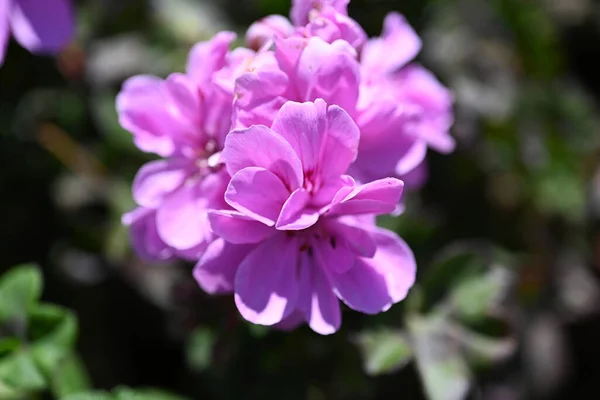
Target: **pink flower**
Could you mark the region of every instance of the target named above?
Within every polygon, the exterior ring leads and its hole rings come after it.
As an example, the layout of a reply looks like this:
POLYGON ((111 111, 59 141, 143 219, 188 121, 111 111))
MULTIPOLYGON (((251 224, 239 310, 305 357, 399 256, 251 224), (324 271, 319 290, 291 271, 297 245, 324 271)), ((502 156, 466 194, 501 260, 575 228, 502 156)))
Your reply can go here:
POLYGON ((354 111, 358 97, 360 78, 360 68, 354 49, 346 42, 339 40, 330 44, 318 37, 306 38, 295 37, 276 40, 275 51, 261 51, 248 66, 245 72, 236 80, 233 122, 235 127, 248 127, 256 123, 270 126, 280 107, 288 100, 303 102, 323 98, 327 103, 338 105, 350 113, 354 111))
POLYGON ((195 268, 194 275, 200 285, 209 293, 234 292, 236 304, 242 316, 253 323, 271 325, 301 317, 316 333, 327 334, 335 332, 342 322, 338 298, 355 310, 369 314, 382 312, 405 297, 415 278, 415 260, 408 246, 394 233, 375 227, 373 215, 393 212, 402 192, 402 182, 392 177, 360 185, 344 173, 357 156, 359 137, 358 127, 343 109, 335 105, 327 106, 323 100, 318 99, 313 103, 286 102, 279 111, 271 127, 259 125, 231 132, 226 139, 222 157, 232 178, 225 193, 225 200, 234 210, 209 211, 210 226, 220 238, 211 243, 195 268))
POLYGON ((233 90, 234 71, 239 70, 237 64, 245 60, 238 53, 229 52, 229 46, 235 35, 229 32, 221 32, 210 41, 200 43, 193 48, 189 58, 187 74, 174 73, 165 79, 147 76, 134 77, 125 82, 117 100, 117 104, 121 125, 133 133, 135 143, 141 150, 154 153, 168 158, 147 163, 138 172, 133 183, 133 198, 140 207, 123 217, 124 224, 131 226, 133 241, 138 253, 148 258, 166 259, 175 256, 196 258, 215 237, 209 226, 207 211, 213 208, 221 209, 228 208, 222 197, 230 177, 219 160, 224 141, 230 127, 233 90))
MULTIPOLYGON (((361 129, 361 141, 359 155, 351 170, 354 177, 365 181, 391 175, 404 177, 408 174, 416 177, 415 170, 424 171, 423 165, 428 147, 444 153, 451 152, 454 148, 454 141, 448 132, 453 122, 452 109, 453 98, 449 90, 439 83, 433 75, 421 66, 409 63, 421 49, 421 40, 399 13, 389 13, 385 20, 383 32, 381 37, 371 39, 363 47, 360 58, 362 79, 355 118, 361 129)), ((416 185, 426 177, 421 173, 421 179, 414 181, 416 185)))
POLYGON ((319 37, 329 43, 333 43, 337 40, 344 40, 356 49, 360 48, 367 38, 366 34, 360 25, 354 20, 348 16, 347 9, 349 0, 293 0, 290 14, 292 23, 281 15, 272 15, 258 21, 251 25, 246 34, 246 41, 249 47, 256 49, 266 46, 275 39, 281 39, 291 37, 319 37))
POLYGON ((1 0, 0 5, 0 65, 2 65, 11 30, 16 40, 24 47, 34 53, 47 54, 55 53, 62 49, 69 41, 73 35, 74 25, 72 11, 68 0, 1 0))

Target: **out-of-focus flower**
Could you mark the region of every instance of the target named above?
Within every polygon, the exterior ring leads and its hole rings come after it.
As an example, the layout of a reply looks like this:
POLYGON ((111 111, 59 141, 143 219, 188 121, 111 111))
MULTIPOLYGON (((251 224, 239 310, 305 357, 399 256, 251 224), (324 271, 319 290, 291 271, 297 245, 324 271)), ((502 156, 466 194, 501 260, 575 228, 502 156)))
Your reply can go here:
POLYGON ((229 179, 219 160, 225 137, 229 131, 233 96, 232 90, 236 67, 243 59, 229 52, 229 46, 235 35, 230 32, 222 32, 209 41, 197 44, 191 51, 186 74, 172 74, 164 80, 149 76, 136 76, 125 82, 116 102, 121 125, 133 134, 135 143, 141 150, 155 153, 168 159, 149 162, 140 169, 133 182, 133 197, 140 207, 124 216, 123 223, 130 225, 134 244, 139 254, 149 258, 165 259, 175 255, 196 260, 209 242, 215 238, 208 225, 207 210, 214 208, 221 209, 227 206, 222 198, 229 179), (227 84, 227 75, 232 82, 227 84))
POLYGON ((328 106, 321 98, 313 102, 299 103, 288 101, 282 106, 270 128, 260 125, 233 131, 227 136, 222 157, 232 178, 225 193, 225 200, 234 210, 217 210, 208 212, 212 229, 220 238, 211 243, 197 265, 194 274, 199 284, 209 293, 234 292, 236 305, 243 317, 256 324, 269 325, 306 321, 312 329, 321 334, 336 332, 341 323, 340 299, 353 309, 370 315, 384 311, 393 304, 403 299, 414 282, 416 268, 413 254, 405 243, 392 232, 376 227, 373 216, 392 212, 401 197, 403 182, 391 177, 360 185, 345 173, 358 154, 359 129, 346 111, 336 105, 328 106))
MULTIPOLYGON (((418 176, 412 171, 425 169, 420 165, 424 162, 428 146, 445 154, 454 150, 454 141, 449 132, 453 119, 452 109, 453 95, 430 72, 417 64, 409 64, 422 48, 420 39, 404 18, 399 13, 389 13, 385 18, 382 36, 371 39, 364 45, 360 55, 361 75, 360 95, 355 118, 361 129, 361 141, 359 155, 352 169, 352 174, 358 179, 367 181, 389 175, 406 176, 410 173, 412 177, 418 176)), ((421 184, 426 175, 420 173, 421 179, 411 179, 415 185, 421 184)))
POLYGON ((291 22, 286 18, 280 15, 271 15, 252 24, 247 33, 246 40, 249 47, 257 49, 267 45, 275 38, 300 37, 319 37, 329 43, 333 43, 337 40, 343 40, 358 50, 366 40, 367 36, 360 24, 348 16, 347 9, 349 0, 293 0, 290 14, 291 22))
POLYGON ((33 53, 40 54, 55 54, 68 44, 73 35, 75 26, 73 15, 69 0, 1 0, 0 5, 0 65, 3 64, 6 48, 11 34, 21 45, 33 53))

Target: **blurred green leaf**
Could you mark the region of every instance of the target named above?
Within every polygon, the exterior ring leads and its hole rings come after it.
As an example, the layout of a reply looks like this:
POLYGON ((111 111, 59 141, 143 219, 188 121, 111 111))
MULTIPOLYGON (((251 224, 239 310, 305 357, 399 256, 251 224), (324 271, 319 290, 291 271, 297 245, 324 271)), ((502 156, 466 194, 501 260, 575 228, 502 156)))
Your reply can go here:
POLYGON ((66 396, 59 400, 115 400, 115 397, 108 393, 99 391, 95 391, 93 392, 79 393, 66 396))
POLYGON ((77 334, 77 320, 74 314, 69 310, 62 307, 51 304, 38 304, 32 311, 30 315, 30 325, 31 337, 37 344, 50 345, 65 348, 70 348, 74 345, 77 334))
POLYGON ((463 327, 457 326, 456 329, 459 339, 463 346, 465 356, 473 365, 489 365, 503 360, 512 355, 516 348, 516 342, 514 338, 510 337, 496 338, 483 335, 463 327))
POLYGON ((155 389, 133 389, 122 387, 115 390, 114 400, 185 400, 181 397, 161 390, 155 389))
POLYGON ((357 336, 358 345, 361 351, 364 362, 364 369, 368 375, 377 375, 395 371, 403 367, 411 360, 413 353, 411 346, 404 333, 400 331, 382 330, 380 331, 364 332, 357 336))
POLYGON ((586 196, 586 192, 585 183, 580 175, 575 171, 555 164, 551 169, 541 174, 534 176, 532 185, 534 201, 540 210, 547 213, 561 215, 574 222, 582 220, 585 214, 586 196))
POLYGON ((51 388, 53 395, 57 398, 61 398, 68 395, 85 392, 91 388, 90 380, 84 365, 80 358, 76 355, 73 354, 57 366, 50 379, 51 388))
POLYGON ((38 268, 31 264, 16 266, 4 274, 0 279, 0 322, 17 317, 25 319, 27 313, 34 303, 39 300, 42 288, 42 277, 38 268))
POLYGON ((450 300, 453 310, 462 318, 468 320, 472 320, 489 314, 506 293, 511 282, 511 274, 507 269, 500 266, 496 266, 483 273, 471 275, 460 281, 451 289, 450 300))
POLYGON ((0 360, 0 382, 11 388, 30 391, 43 389, 46 385, 46 381, 43 375, 37 366, 31 354, 23 350, 19 350, 0 360))
POLYGON ((210 366, 212 359, 212 353, 216 338, 211 330, 204 328, 197 328, 189 337, 187 345, 187 357, 188 365, 196 371, 200 371, 204 370, 210 366))
POLYGON ((18 338, 12 337, 2 337, 4 338, 0 338, 0 357, 17 349, 21 346, 22 342, 22 340, 18 338))
POLYGON ((411 317, 408 324, 411 337, 413 341, 413 348, 416 362, 428 400, 463 400, 468 392, 470 384, 470 372, 457 344, 447 333, 447 321, 443 318, 433 317, 411 317))

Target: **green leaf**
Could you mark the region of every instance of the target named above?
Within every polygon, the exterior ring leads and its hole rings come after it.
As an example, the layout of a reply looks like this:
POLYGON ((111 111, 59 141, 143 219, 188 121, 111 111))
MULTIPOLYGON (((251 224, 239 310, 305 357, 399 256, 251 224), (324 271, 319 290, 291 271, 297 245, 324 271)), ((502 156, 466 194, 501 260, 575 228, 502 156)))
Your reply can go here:
POLYGON ((184 398, 161 390, 155 389, 133 389, 122 387, 115 390, 115 400, 184 400, 184 398))
POLYGON ((450 335, 461 344, 463 354, 471 365, 476 365, 487 366, 505 359, 509 357, 515 352, 517 344, 516 339, 510 336, 498 337, 488 336, 467 328, 457 323, 450 323, 449 329, 450 335))
POLYGON ((409 332, 413 341, 413 348, 417 367, 428 399, 433 400, 463 400, 468 392, 471 378, 467 363, 462 356, 460 346, 448 333, 448 323, 446 319, 435 316, 429 317, 411 317, 408 321, 409 332))
POLYGON ((59 367, 71 354, 76 340, 77 332, 77 322, 75 316, 68 310, 58 306, 47 304, 41 304, 34 308, 30 316, 30 335, 33 342, 31 345, 31 353, 40 369, 48 376, 52 376, 59 367))
POLYGON ((59 400, 115 400, 115 397, 108 393, 99 391, 80 393, 69 395, 62 398, 59 400))
POLYGON ((213 333, 208 329, 198 328, 191 334, 187 344, 187 357, 188 365, 197 371, 201 371, 209 367, 211 363, 213 347, 216 339, 213 333))
POLYGON ((44 389, 46 386, 46 380, 35 363, 33 357, 27 352, 23 350, 19 350, 0 361, 0 382, 9 387, 14 389, 18 389, 30 391, 44 389))
POLYGON ((472 321, 491 313, 501 300, 506 293, 512 281, 512 275, 508 269, 500 266, 495 266, 481 274, 476 274, 466 277, 453 288, 450 295, 450 300, 453 310, 462 318, 469 321, 472 321))
POLYGON ((42 291, 42 277, 38 268, 30 264, 14 267, 0 278, 0 323, 13 318, 20 318, 25 319, 28 311, 39 299, 42 291))
POLYGON ((65 396, 84 392, 91 389, 91 385, 90 380, 82 360, 77 355, 72 354, 59 365, 51 376, 50 381, 51 388, 53 395, 57 398, 61 398, 65 396))
POLYGON ((381 331, 364 332, 358 335, 357 340, 364 362, 364 369, 368 375, 376 375, 388 373, 395 371, 403 367, 412 359, 413 352, 410 344, 403 332, 387 330, 379 330, 381 331))
POLYGON ((41 343, 68 349, 72 348, 76 340, 77 334, 77 320, 74 314, 69 310, 60 306, 49 304, 39 304, 31 311, 30 318, 30 337, 36 343, 41 343))

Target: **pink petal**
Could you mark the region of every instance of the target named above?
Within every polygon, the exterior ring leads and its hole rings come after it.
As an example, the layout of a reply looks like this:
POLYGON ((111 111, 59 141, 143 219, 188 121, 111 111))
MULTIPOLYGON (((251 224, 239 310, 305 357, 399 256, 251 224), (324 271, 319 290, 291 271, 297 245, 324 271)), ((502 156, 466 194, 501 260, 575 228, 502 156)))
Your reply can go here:
POLYGON ((327 105, 322 99, 318 99, 314 102, 307 102, 301 103, 290 101, 286 102, 281 108, 277 114, 271 128, 285 139, 291 146, 300 160, 304 171, 316 171, 319 160, 321 149, 327 135, 327 105))
POLYGON ((225 58, 225 66, 214 73, 213 78, 214 83, 222 90, 228 94, 234 95, 235 82, 238 77, 247 71, 247 67, 249 67, 256 54, 254 51, 243 47, 238 47, 227 54, 225 58))
POLYGON ((208 82, 212 77, 213 73, 224 66, 226 54, 228 53, 230 44, 238 36, 233 32, 223 31, 216 34, 211 40, 197 43, 191 50, 188 57, 187 66, 186 70, 191 79, 197 83, 204 84, 208 82))
POLYGON ((367 214, 384 214, 393 212, 402 195, 403 186, 403 182, 394 178, 385 178, 356 187, 351 193, 345 196, 343 200, 334 199, 334 205, 329 211, 329 216, 344 215, 367 214))
POLYGON ((454 150, 455 142, 449 132, 453 122, 452 108, 453 96, 451 92, 439 82, 431 72, 418 65, 410 65, 402 70, 395 76, 396 81, 390 84, 398 85, 399 101, 411 105, 415 116, 407 123, 406 132, 424 140, 433 148, 444 153, 448 153, 454 150))
POLYGON ((294 28, 288 19, 280 15, 269 15, 251 24, 246 33, 246 42, 249 47, 258 50, 264 46, 267 43, 275 38, 285 38, 293 34, 294 28))
POLYGON ((374 269, 371 265, 366 263, 365 259, 357 258, 355 264, 346 272, 342 274, 329 273, 330 280, 339 298, 352 309, 368 314, 375 314, 387 310, 394 302, 389 293, 387 283, 384 276, 374 269))
POLYGON ((345 14, 338 12, 328 18, 332 18, 336 25, 340 33, 340 38, 348 43, 353 47, 357 49, 361 47, 365 43, 367 39, 367 35, 359 23, 345 14))
POLYGON ((333 235, 342 240, 340 244, 344 246, 354 253, 355 255, 369 258, 373 257, 376 251, 376 245, 370 232, 362 227, 363 224, 352 218, 348 218, 344 219, 340 218, 335 218, 337 219, 328 222, 328 231, 332 232, 333 235))
POLYGON ((347 272, 340 274, 328 273, 329 279, 336 291, 339 298, 345 302, 351 308, 368 314, 372 314, 387 310, 391 305, 405 298, 410 288, 414 283, 416 270, 416 266, 413 254, 404 241, 392 232, 376 227, 368 228, 377 247, 375 255, 371 258, 357 258, 355 263, 347 272))
POLYGON ((366 258, 362 259, 364 263, 384 277, 387 287, 387 292, 394 303, 401 301, 405 298, 409 290, 414 285, 416 274, 416 262, 413 253, 406 243, 392 231, 376 227, 370 227, 371 233, 377 247, 377 251, 373 258, 368 259, 366 258))
POLYGON ((224 239, 220 238, 212 242, 208 247, 196 265, 193 272, 194 277, 202 289, 208 293, 213 294, 229 293, 233 292, 235 276, 239 266, 243 260, 255 246, 251 245, 243 245, 227 243, 224 239))
POLYGON ((306 320, 311 328, 316 332, 324 335, 331 334, 338 330, 341 324, 341 312, 339 302, 325 274, 321 271, 321 267, 315 264, 314 258, 310 256, 307 252, 303 252, 300 257, 299 268, 299 287, 298 308, 302 310, 306 320))
POLYGON ((295 26, 301 26, 306 25, 309 21, 309 14, 311 10, 318 10, 328 6, 332 7, 341 14, 346 15, 347 13, 347 7, 350 1, 351 0, 293 0, 290 15, 292 21, 295 26))
POLYGON ((320 159, 321 173, 323 177, 334 177, 345 173, 350 165, 356 158, 358 151, 360 132, 358 128, 346 111, 336 105, 328 106, 327 113, 327 136, 321 150, 320 159))
POLYGON ((265 240, 277 232, 276 231, 262 223, 252 219, 236 211, 220 210, 211 210, 208 214, 209 221, 213 232, 228 242, 235 244, 259 243, 265 240))
POLYGON ((275 226, 279 230, 300 230, 305 229, 315 224, 319 218, 319 214, 318 210, 307 208, 307 205, 310 200, 310 195, 304 188, 299 188, 292 193, 286 201, 283 206, 275 226))
POLYGON ((12 4, 11 0, 0 2, 0 67, 3 63, 7 46, 9 41, 10 35, 10 31, 9 27, 10 23, 10 11, 12 4))
POLYGON ((274 325, 287 317, 295 310, 298 293, 298 285, 296 274, 298 259, 298 244, 296 238, 291 238, 284 234, 279 234, 264 242, 257 247, 243 260, 235 277, 235 302, 242 316, 250 322, 263 325, 274 325))
POLYGON ((358 62, 350 52, 327 43, 318 37, 311 37, 300 57, 297 67, 297 80, 296 85, 302 100, 309 101, 322 98, 329 104, 335 104, 350 112, 354 110, 357 102, 360 79, 360 70, 358 62))
POLYGON ((15 38, 22 46, 35 53, 55 53, 59 51, 69 43, 74 33, 75 23, 69 0, 16 0, 12 2, 13 6, 11 16, 11 24, 12 32, 15 38))
POLYGON ((173 74, 165 81, 155 77, 141 76, 131 78, 124 83, 116 101, 120 124, 124 128, 133 133, 136 145, 143 151, 154 152, 162 156, 170 156, 179 150, 182 145, 197 142, 201 143, 207 139, 199 136, 200 112, 192 113, 189 96, 191 96, 189 90, 184 97, 181 84, 186 78, 179 74, 173 74))
POLYGON ((361 57, 361 63, 364 69, 370 73, 390 73, 404 66, 418 54, 421 48, 421 41, 417 34, 402 15, 396 12, 391 12, 385 17, 382 37, 370 39, 363 47, 361 57))
POLYGON ((343 273, 347 271, 353 266, 356 261, 356 255, 348 248, 345 245, 344 236, 339 236, 332 232, 328 232, 328 235, 320 238, 318 242, 315 241, 314 252, 322 269, 336 273, 343 273))
POLYGON ((166 243, 175 248, 181 250, 190 248, 196 246, 201 243, 209 242, 213 237, 208 220, 207 211, 209 200, 203 192, 201 183, 197 184, 186 184, 164 198, 162 205, 157 211, 157 229, 160 236, 166 243))
POLYGON ((156 215, 155 210, 139 207, 123 215, 122 222, 124 225, 129 227, 132 244, 138 256, 147 261, 162 261, 172 259, 175 250, 170 247, 158 236, 155 219, 156 215))
POLYGON ((303 179, 302 165, 298 157, 288 142, 281 136, 265 126, 253 126, 247 129, 233 131, 227 136, 222 156, 228 171, 232 176, 240 170, 247 167, 258 167, 267 169, 276 175, 287 185, 289 190, 293 191, 302 185, 303 179))
POLYGON ((139 205, 152 208, 156 208, 161 204, 164 197, 182 185, 191 174, 190 161, 186 159, 172 159, 170 160, 160 160, 150 162, 141 167, 134 179, 132 187, 133 195, 134 199, 139 205))
POLYGON ((277 220, 283 206, 289 195, 289 191, 279 177, 266 169, 257 167, 247 167, 237 172, 233 175, 225 193, 225 200, 232 207, 246 215, 268 226, 273 226, 277 220))
POLYGON ((272 99, 277 96, 284 94, 288 85, 288 77, 279 67, 275 55, 271 52, 263 52, 256 55, 237 79, 235 87, 235 106, 243 108, 253 108, 272 99))

